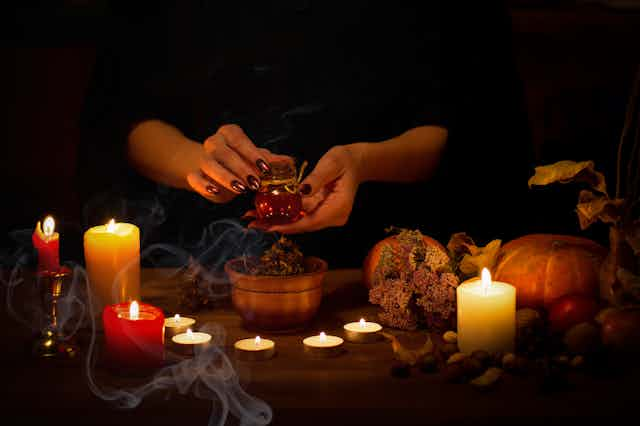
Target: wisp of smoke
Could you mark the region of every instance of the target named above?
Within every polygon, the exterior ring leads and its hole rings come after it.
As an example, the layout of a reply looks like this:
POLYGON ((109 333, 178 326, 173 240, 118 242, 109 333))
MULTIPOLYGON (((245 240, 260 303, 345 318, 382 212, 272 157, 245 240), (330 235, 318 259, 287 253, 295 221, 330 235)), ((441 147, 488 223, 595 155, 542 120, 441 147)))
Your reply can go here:
MULTIPOLYGON (((84 368, 89 388, 98 397, 113 404, 119 408, 131 409, 137 407, 146 396, 157 391, 175 391, 181 394, 191 394, 197 398, 211 401, 212 411, 208 425, 224 425, 230 414, 238 419, 241 425, 266 425, 272 421, 272 410, 267 403, 250 395, 241 387, 237 373, 224 351, 225 331, 221 325, 213 323, 206 324, 199 329, 212 335, 211 343, 203 347, 196 348, 194 356, 186 359, 166 351, 167 357, 174 363, 161 369, 145 383, 133 388, 115 388, 99 383, 95 375, 95 367, 98 349, 96 317, 88 274, 82 266, 69 264, 72 270, 71 280, 65 293, 58 301, 58 316, 62 339, 71 339, 82 326, 88 324, 91 334, 84 364, 84 368)), ((254 231, 248 231, 233 221, 224 221, 212 224, 204 231, 200 244, 205 248, 196 254, 168 244, 154 244, 142 251, 140 258, 148 260, 152 265, 155 256, 171 255, 182 265, 195 265, 211 273, 222 265, 222 260, 231 253, 244 253, 263 241, 261 235, 254 231), (212 229, 220 230, 220 225, 224 230, 213 234, 212 229)), ((14 290, 27 281, 22 277, 27 265, 33 264, 32 251, 26 241, 11 258, 13 267, 6 280, 3 275, 2 281, 6 289, 6 306, 9 313, 24 325, 33 328, 33 321, 14 310, 14 290)), ((120 271, 114 280, 115 289, 123 271, 120 271)), ((212 280, 209 285, 214 286, 220 282, 212 280)))

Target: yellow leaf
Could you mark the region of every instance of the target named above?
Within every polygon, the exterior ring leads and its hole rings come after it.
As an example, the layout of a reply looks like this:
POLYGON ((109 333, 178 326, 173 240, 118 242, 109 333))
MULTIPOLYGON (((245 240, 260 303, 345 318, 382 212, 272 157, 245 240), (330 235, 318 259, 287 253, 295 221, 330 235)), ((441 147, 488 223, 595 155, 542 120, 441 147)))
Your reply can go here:
POLYGON ((462 259, 459 266, 461 272, 467 276, 478 276, 484 267, 485 268, 492 269, 496 262, 499 251, 501 247, 501 240, 497 239, 492 241, 484 247, 475 247, 475 250, 472 250, 470 254, 465 255, 462 259))
POLYGON ((530 188, 535 185, 542 186, 553 183, 586 182, 595 190, 606 195, 606 187, 605 178, 603 174, 595 170, 594 161, 589 161, 577 162, 568 160, 564 160, 553 164, 543 166, 535 167, 535 174, 529 179, 528 184, 530 188))

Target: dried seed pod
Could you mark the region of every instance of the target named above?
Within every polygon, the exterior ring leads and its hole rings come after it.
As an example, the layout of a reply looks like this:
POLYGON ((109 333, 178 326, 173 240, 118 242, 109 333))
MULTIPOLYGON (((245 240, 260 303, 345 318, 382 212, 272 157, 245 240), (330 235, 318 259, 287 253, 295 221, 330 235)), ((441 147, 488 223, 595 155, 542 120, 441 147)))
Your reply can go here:
POLYGON ((446 343, 450 343, 457 344, 457 333, 453 331, 449 330, 451 331, 446 331, 443 335, 443 339, 446 343))
POLYGON ((468 354, 462 353, 463 352, 459 352, 452 354, 447 360, 447 364, 453 364, 458 363, 462 361, 468 357, 468 354))
POLYGON ((496 384, 503 374, 503 370, 495 367, 491 367, 485 371, 482 375, 477 377, 470 382, 476 389, 483 390, 488 390, 496 384))

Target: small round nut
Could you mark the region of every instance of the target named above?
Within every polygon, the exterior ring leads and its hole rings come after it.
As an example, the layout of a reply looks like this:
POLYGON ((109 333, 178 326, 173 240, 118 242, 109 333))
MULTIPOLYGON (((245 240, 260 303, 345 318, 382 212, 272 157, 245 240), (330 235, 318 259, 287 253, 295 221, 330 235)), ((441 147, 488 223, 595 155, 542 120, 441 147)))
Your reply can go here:
POLYGON ((471 357, 467 357, 462 361, 462 365, 466 375, 469 377, 476 377, 482 374, 486 369, 482 362, 475 358, 471 357))
POLYGON ((457 333, 454 331, 448 330, 450 331, 446 331, 443 335, 443 339, 446 343, 450 343, 457 344, 457 333))
POLYGON ((443 354, 444 358, 448 358, 451 355, 457 352, 458 352, 458 348, 456 344, 452 343, 445 343, 445 344, 441 346, 441 351, 443 354))
POLYGON ((453 364, 458 363, 462 361, 468 357, 468 355, 464 353, 460 352, 459 352, 452 354, 447 360, 447 364, 453 364))
POLYGON ((463 366, 459 362, 454 364, 446 365, 443 370, 443 376, 444 380, 448 383, 463 383, 467 380, 463 366))
POLYGON ((491 356, 487 351, 481 350, 475 350, 471 355, 471 357, 481 362, 484 367, 488 367, 491 362, 491 356))
POLYGON ((429 374, 437 372, 437 360, 433 354, 426 354, 422 359, 418 365, 418 367, 422 373, 429 374))
POLYGON ((516 365, 517 358, 515 354, 513 353, 508 353, 503 356, 502 361, 502 365, 505 370, 510 371, 515 369, 516 365))

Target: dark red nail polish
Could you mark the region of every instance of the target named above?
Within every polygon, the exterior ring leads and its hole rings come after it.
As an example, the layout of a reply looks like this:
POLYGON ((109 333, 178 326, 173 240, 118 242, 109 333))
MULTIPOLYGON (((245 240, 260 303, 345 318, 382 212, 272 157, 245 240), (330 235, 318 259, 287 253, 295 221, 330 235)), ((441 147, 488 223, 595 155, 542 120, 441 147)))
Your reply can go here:
POLYGON ((302 184, 300 188, 300 193, 304 195, 309 195, 311 192, 312 189, 310 184, 302 184))
POLYGON ((257 167, 265 174, 271 174, 271 168, 266 161, 262 160, 263 159, 258 159, 256 162, 257 167))
POLYGON ((247 191, 247 187, 242 183, 234 180, 234 181, 231 182, 231 186, 233 190, 239 193, 243 193, 247 191))
POLYGON ((219 193, 220 192, 219 188, 216 187, 212 185, 207 185, 205 188, 207 192, 213 195, 215 195, 219 193))
POLYGON ((254 190, 258 190, 260 187, 260 181, 255 177, 251 175, 250 174, 247 178, 247 182, 248 182, 250 188, 254 190))

